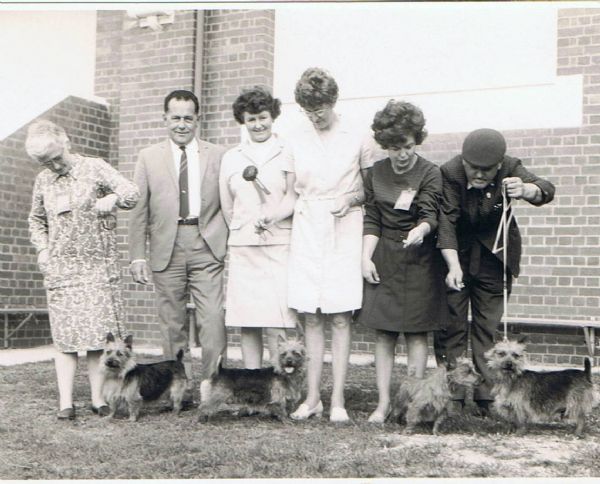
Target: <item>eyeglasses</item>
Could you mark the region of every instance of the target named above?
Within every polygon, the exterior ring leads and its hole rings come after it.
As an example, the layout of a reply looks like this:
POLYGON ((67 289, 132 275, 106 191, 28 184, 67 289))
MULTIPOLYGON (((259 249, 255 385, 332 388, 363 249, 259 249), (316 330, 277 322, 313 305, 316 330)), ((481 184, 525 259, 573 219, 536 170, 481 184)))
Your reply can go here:
POLYGON ((324 116, 331 108, 331 106, 329 106, 316 110, 309 110, 303 109, 303 112, 311 119, 320 118, 324 116))

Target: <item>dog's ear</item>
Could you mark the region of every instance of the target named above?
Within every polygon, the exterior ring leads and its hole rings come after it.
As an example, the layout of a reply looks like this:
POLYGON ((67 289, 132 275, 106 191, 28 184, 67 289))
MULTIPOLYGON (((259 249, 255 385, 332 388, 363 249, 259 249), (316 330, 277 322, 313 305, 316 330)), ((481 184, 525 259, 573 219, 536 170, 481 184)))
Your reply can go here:
POLYGON ((130 333, 124 340, 124 342, 127 348, 132 349, 132 345, 133 337, 130 333))
POLYGON ((516 339, 518 343, 522 344, 526 344, 529 342, 529 338, 528 335, 524 334, 519 334, 516 339))
POLYGON ((113 336, 112 332, 108 332, 106 336, 106 341, 107 343, 111 343, 115 341, 114 334, 113 336))
POLYGON ((304 318, 299 315, 296 321, 296 327, 295 325, 296 333, 296 341, 300 342, 304 341, 304 333, 303 320, 304 318))
POLYGON ((287 344, 287 339, 283 334, 279 333, 278 332, 277 338, 277 342, 279 346, 283 346, 287 344))

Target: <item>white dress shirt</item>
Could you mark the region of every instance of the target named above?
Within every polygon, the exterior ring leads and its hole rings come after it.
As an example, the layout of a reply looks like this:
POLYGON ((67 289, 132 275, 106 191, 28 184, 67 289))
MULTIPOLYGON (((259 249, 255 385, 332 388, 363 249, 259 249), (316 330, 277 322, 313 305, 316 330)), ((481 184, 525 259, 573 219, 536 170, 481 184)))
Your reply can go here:
MULTIPOLYGON (((187 157, 188 173, 188 190, 189 212, 188 218, 199 217, 201 208, 201 191, 200 164, 198 152, 199 148, 196 138, 186 145, 185 149, 187 157)), ((180 163, 182 152, 179 146, 171 140, 169 140, 174 162, 177 179, 179 178, 180 163)))

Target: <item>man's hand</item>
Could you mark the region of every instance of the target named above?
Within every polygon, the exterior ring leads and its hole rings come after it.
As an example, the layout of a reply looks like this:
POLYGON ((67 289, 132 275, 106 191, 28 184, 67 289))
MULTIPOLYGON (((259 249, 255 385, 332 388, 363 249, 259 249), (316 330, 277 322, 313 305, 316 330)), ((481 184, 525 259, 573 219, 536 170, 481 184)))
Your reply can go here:
POLYGON ((134 281, 140 284, 148 284, 149 280, 149 276, 148 272, 147 263, 144 261, 136 261, 130 264, 130 272, 134 281))
POLYGON ((463 277, 463 273, 461 268, 459 264, 456 266, 451 266, 445 280, 447 287, 454 290, 459 291, 464 288, 463 277))
POLYGON ((110 214, 114 207, 118 199, 117 195, 113 193, 106 196, 97 200, 95 205, 95 209, 96 209, 99 215, 106 215, 110 214))

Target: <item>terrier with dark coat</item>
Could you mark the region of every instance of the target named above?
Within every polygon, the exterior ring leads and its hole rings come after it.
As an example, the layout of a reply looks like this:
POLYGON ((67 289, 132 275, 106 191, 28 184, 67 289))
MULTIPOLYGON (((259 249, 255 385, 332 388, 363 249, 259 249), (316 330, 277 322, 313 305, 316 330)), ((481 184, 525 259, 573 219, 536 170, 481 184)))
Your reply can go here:
POLYGON ((187 384, 187 379, 182 361, 183 355, 183 349, 178 352, 176 361, 172 360, 149 364, 137 364, 132 351, 132 335, 127 336, 124 341, 116 340, 112 333, 108 333, 106 339, 106 345, 101 358, 101 367, 105 376, 102 392, 110 408, 110 417, 114 417, 121 401, 125 401, 129 409, 129 421, 136 421, 143 401, 150 401, 157 400, 164 395, 169 395, 173 405, 174 412, 178 414, 181 410, 182 400, 187 384))
POLYGON ((210 378, 202 382, 200 387, 201 399, 198 421, 206 421, 214 415, 220 412, 228 412, 241 416, 257 414, 276 417, 281 420, 287 420, 290 408, 299 402, 304 375, 305 351, 301 343, 297 341, 287 341, 282 338, 279 345, 278 366, 256 369, 223 368, 220 363, 216 373, 210 378))
POLYGON ((591 379, 591 365, 589 359, 585 357, 584 370, 569 369, 558 371, 537 372, 524 369, 526 358, 525 345, 518 341, 501 341, 485 353, 489 366, 494 372, 494 385, 491 393, 495 397, 494 408, 498 414, 510 423, 511 429, 522 435, 526 432, 527 424, 531 422, 546 422, 558 417, 564 417, 576 423, 575 434, 579 437, 583 436, 585 425, 585 418, 591 411, 595 403, 594 391, 591 379))
POLYGON ((390 416, 391 421, 406 420, 405 434, 414 433, 416 426, 421 423, 433 423, 432 434, 438 435, 440 425, 446 419, 451 396, 458 385, 473 387, 482 383, 483 379, 476 371, 471 360, 461 357, 454 362, 450 362, 431 371, 425 378, 421 379, 408 375, 401 385, 394 399, 390 416))

